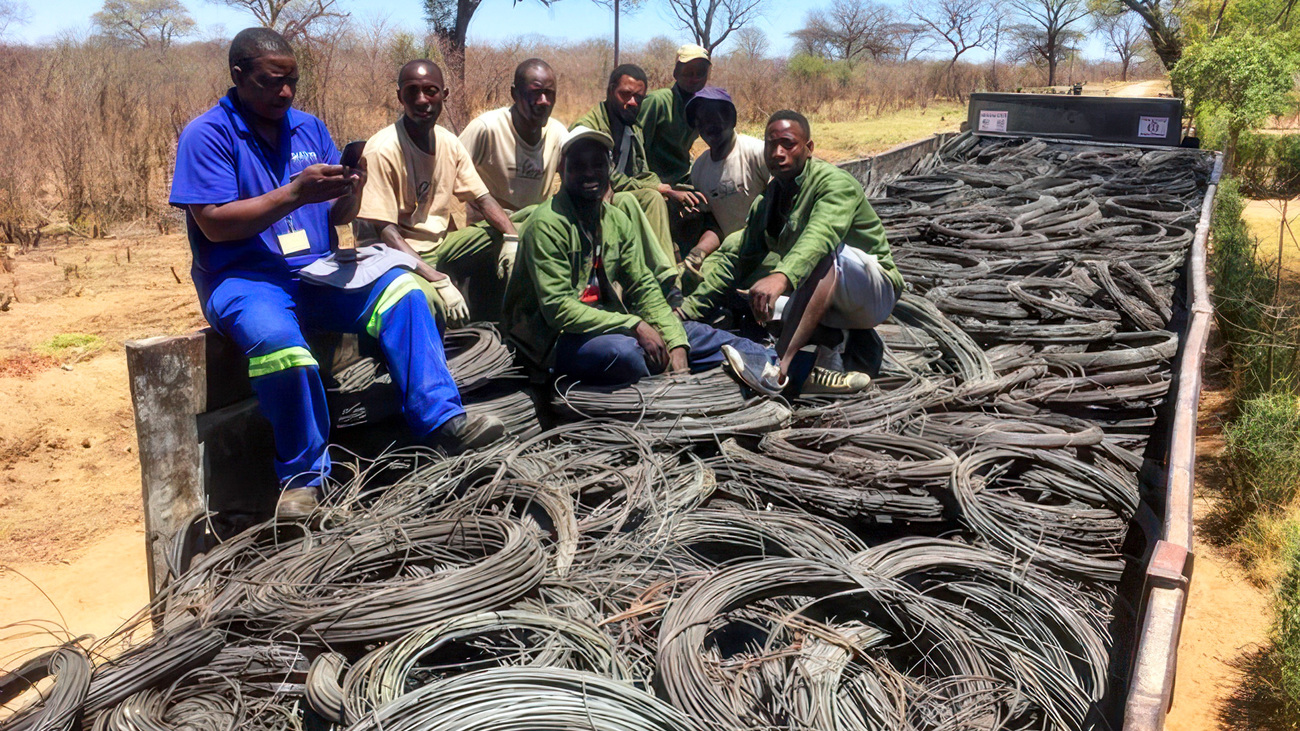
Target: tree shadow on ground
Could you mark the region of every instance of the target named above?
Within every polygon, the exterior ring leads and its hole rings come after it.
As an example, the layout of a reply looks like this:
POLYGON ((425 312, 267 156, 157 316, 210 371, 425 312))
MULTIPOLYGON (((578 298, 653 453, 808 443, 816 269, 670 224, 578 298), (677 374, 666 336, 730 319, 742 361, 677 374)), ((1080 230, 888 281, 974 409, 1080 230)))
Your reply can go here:
POLYGON ((1282 701, 1281 684, 1281 672, 1278 653, 1271 642, 1265 645, 1248 648, 1227 664, 1240 674, 1241 681, 1218 709, 1219 728, 1225 731, 1289 731, 1296 728, 1300 719, 1289 717, 1282 701))

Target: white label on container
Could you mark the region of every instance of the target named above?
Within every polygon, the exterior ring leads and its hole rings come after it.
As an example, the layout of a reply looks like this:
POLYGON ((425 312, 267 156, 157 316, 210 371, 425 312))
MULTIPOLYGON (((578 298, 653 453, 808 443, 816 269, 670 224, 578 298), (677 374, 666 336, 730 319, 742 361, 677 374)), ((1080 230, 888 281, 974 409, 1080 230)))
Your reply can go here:
POLYGON ((1141 116, 1138 128, 1138 136, 1144 138, 1165 138, 1168 132, 1169 122, 1169 117, 1157 117, 1141 116))
POLYGON ((978 131, 983 132, 994 132, 1005 133, 1007 129, 1009 111, 980 111, 978 126, 978 131))

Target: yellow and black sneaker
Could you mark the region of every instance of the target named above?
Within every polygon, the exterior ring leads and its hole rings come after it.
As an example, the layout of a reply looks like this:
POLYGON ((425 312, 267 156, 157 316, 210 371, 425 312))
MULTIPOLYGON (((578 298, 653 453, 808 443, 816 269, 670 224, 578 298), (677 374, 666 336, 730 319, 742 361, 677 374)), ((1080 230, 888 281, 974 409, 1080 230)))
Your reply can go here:
POLYGON ((843 372, 821 367, 816 367, 811 371, 800 392, 805 395, 834 394, 840 395, 858 393, 866 389, 872 383, 869 374, 853 371, 843 372))

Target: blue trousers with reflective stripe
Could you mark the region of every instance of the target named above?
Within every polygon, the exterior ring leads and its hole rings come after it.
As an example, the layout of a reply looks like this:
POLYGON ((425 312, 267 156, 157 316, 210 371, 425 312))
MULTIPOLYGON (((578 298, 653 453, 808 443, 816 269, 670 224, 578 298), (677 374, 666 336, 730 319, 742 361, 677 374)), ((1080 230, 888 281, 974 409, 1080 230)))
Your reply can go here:
POLYGON ((396 299, 383 297, 384 290, 409 272, 399 269, 388 272, 369 287, 345 291, 288 279, 272 281, 228 278, 216 287, 204 308, 205 317, 220 333, 232 339, 251 361, 269 362, 256 372, 250 365, 251 382, 263 413, 272 424, 276 452, 275 471, 285 487, 319 485, 331 469, 326 448, 329 434, 329 416, 318 366, 310 358, 275 358, 288 349, 307 349, 303 329, 365 334, 377 304, 386 308, 378 315, 378 339, 395 385, 402 397, 404 414, 416 439, 422 439, 447 420, 464 412, 456 386, 447 367, 440 324, 433 315, 423 292, 417 287, 396 299))
MULTIPOLYGON (((593 385, 612 385, 631 384, 651 374, 644 352, 634 337, 619 334, 589 335, 565 334, 558 337, 554 351, 556 375, 566 375, 593 385)), ((742 352, 764 354, 775 362, 775 352, 752 341, 726 331, 717 329, 695 321, 682 322, 687 334, 689 346, 688 360, 693 374, 719 367, 724 359, 720 348, 728 343, 742 352)))

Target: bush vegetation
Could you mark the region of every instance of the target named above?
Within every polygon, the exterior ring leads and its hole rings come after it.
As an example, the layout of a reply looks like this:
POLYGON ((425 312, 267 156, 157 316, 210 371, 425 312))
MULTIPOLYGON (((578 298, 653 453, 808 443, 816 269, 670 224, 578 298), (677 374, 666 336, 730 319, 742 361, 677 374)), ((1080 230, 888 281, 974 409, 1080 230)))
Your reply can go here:
MULTIPOLYGON (((229 85, 225 38, 171 44, 164 49, 130 47, 102 36, 66 37, 46 46, 0 46, 0 144, 10 152, 6 175, 0 178, 0 238, 14 244, 40 226, 64 218, 83 234, 102 234, 119 221, 157 221, 161 230, 176 230, 179 219, 166 202, 177 137, 188 121, 210 107, 229 85)), ((782 107, 801 109, 823 122, 861 119, 928 105, 939 94, 945 63, 932 61, 830 63, 809 57, 779 59, 743 49, 718 57, 713 80, 733 92, 745 123, 753 123, 782 107)), ((367 137, 398 114, 392 77, 403 62, 420 57, 439 59, 435 43, 384 22, 361 23, 345 19, 329 32, 298 43, 302 76, 296 105, 324 119, 337 142, 367 137)), ((473 113, 508 104, 513 66, 535 55, 551 61, 561 81, 556 118, 570 121, 602 98, 607 70, 612 67, 612 46, 604 40, 559 44, 533 35, 506 42, 468 47, 465 80, 444 115, 444 124, 458 130, 473 113)), ((652 88, 670 84, 675 41, 660 37, 636 48, 623 48, 622 60, 639 63, 647 70, 652 88)), ((1001 89, 1040 83, 1038 69, 1001 64, 996 75, 1001 89)), ((952 75, 962 89, 990 88, 988 65, 958 64, 952 75)), ((1074 67, 1075 80, 1095 81, 1118 76, 1118 64, 1079 62, 1074 67)))

